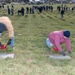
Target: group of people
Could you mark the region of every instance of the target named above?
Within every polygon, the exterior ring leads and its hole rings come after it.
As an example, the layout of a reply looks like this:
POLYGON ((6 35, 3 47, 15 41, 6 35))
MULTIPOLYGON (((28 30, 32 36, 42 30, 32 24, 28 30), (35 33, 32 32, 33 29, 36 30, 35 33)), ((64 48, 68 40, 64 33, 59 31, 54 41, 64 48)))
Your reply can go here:
MULTIPOLYGON (((23 8, 25 7, 23 7, 17 11, 18 15, 20 15, 24 16, 26 10, 26 14, 34 14, 34 12, 35 10, 39 12, 40 13, 42 13, 44 11, 53 11, 53 9, 54 9, 52 5, 44 6, 46 5, 40 6, 35 5, 35 6, 23 8)), ((62 4, 61 6, 57 6, 57 9, 60 14, 60 15, 63 20, 65 12, 71 9, 69 8, 71 7, 67 7, 66 5, 63 6, 62 4)), ((14 15, 14 6, 12 4, 11 9, 8 5, 7 7, 8 11, 8 15, 11 15, 9 14, 14 15)), ((75 7, 72 7, 72 11, 73 11, 75 7)))
POLYGON ((18 10, 18 15, 22 14, 20 15, 24 16, 24 12, 25 10, 22 6, 21 10, 18 10))
MULTIPOLYGON (((69 30, 62 30, 58 31, 54 31, 49 34, 47 39, 46 40, 46 44, 50 49, 51 47, 55 50, 54 51, 60 52, 64 57, 66 54, 63 49, 62 50, 61 44, 65 43, 69 54, 71 54, 71 47, 70 36, 71 34, 69 30)), ((4 45, 1 43, 2 33, 5 31, 7 31, 9 35, 9 38, 7 43, 5 44, 12 46, 10 47, 14 48, 14 31, 11 21, 8 17, 0 17, 0 49, 6 49, 4 45)))
POLYGON ((11 8, 8 6, 7 5, 8 15, 12 14, 10 15, 14 15, 14 6, 12 4, 11 8))

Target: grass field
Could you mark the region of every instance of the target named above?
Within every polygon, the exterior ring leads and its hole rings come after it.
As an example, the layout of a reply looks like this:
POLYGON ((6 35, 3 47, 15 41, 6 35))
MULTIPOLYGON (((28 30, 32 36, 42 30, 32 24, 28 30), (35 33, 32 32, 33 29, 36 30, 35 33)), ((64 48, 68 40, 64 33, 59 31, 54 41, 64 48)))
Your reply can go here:
MULTIPOLYGON (((75 47, 75 11, 73 12, 71 11, 65 12, 64 18, 62 20, 60 14, 59 15, 57 11, 49 12, 51 11, 46 11, 45 13, 45 11, 40 14, 37 13, 37 11, 35 11, 35 14, 26 14, 23 16, 18 16, 16 12, 19 7, 21 7, 21 5, 15 5, 15 15, 13 16, 7 15, 7 11, 6 7, 5 9, 0 9, 0 16, 8 16, 11 20, 14 28, 15 34, 15 50, 14 50, 10 53, 14 53, 15 54, 15 58, 13 59, 9 58, 3 59, 0 58, 0 75, 75 75, 75 49, 74 51, 75 47), (62 30, 64 29, 68 30, 67 29, 71 31, 71 36, 72 52, 72 56, 71 54, 72 59, 68 60, 55 60, 50 58, 49 56, 51 53, 55 53, 51 48, 51 51, 48 47, 47 49, 46 42, 45 44, 46 38, 47 38, 49 33, 56 30, 62 30)), ((3 39, 2 42, 5 43, 7 42, 8 38, 7 34, 1 39, 3 39)), ((66 49, 65 45, 62 45, 63 49, 68 54, 67 50, 66 49)), ((67 5, 71 7, 74 5, 70 4, 72 5, 67 5)), ((56 8, 55 6, 57 5, 53 6, 56 8)), ((3 53, 4 52, 0 52, 1 53, 3 53)), ((26 7, 25 5, 24 7, 26 7)))

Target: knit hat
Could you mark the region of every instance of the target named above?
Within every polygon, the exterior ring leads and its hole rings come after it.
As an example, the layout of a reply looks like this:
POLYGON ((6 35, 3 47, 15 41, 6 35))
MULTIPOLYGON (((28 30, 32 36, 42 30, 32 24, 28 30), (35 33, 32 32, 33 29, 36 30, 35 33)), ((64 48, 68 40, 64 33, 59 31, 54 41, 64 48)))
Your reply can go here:
POLYGON ((70 36, 70 31, 66 30, 63 32, 63 33, 65 37, 69 38, 70 36))

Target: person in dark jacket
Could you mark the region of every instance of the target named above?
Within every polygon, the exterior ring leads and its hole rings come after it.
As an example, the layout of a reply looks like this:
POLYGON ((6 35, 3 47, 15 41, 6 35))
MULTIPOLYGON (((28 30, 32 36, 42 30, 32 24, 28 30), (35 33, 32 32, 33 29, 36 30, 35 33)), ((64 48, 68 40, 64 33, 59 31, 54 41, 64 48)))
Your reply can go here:
POLYGON ((62 7, 60 14, 61 12, 61 18, 63 18, 64 14, 64 9, 62 7))
POLYGON ((22 6, 21 10, 22 16, 24 16, 24 12, 25 10, 22 6))

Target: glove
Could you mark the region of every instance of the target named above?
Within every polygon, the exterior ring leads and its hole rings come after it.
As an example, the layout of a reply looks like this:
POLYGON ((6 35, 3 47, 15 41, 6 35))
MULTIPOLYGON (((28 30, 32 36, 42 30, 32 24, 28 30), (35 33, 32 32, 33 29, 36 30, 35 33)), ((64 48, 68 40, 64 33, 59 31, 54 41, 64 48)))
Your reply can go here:
POLYGON ((63 51, 61 52, 63 56, 66 56, 66 53, 63 51))
POLYGON ((70 51, 67 52, 70 54, 72 54, 72 52, 70 51))
POLYGON ((11 43, 11 39, 9 39, 7 43, 7 45, 10 45, 11 43))
POLYGON ((2 45, 0 41, 0 47, 2 45))
POLYGON ((2 50, 6 50, 6 49, 5 45, 1 44, 1 41, 0 43, 0 49, 2 50))
POLYGON ((6 50, 5 45, 2 44, 0 47, 1 50, 6 50))

